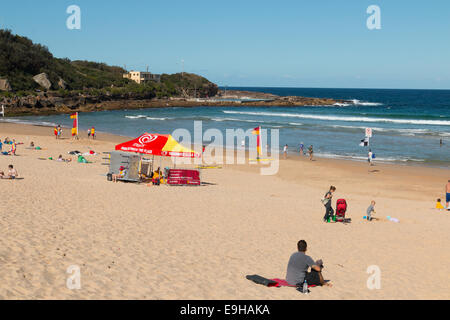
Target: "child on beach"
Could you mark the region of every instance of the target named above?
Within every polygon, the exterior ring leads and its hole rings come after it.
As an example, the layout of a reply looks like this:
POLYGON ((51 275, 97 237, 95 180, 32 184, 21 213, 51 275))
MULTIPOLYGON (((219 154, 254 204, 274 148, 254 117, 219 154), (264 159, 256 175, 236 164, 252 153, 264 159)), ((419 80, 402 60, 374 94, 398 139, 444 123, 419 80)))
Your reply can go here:
POLYGON ((372 217, 372 213, 376 213, 374 208, 376 203, 376 202, 372 200, 370 205, 367 209, 366 214, 367 212, 367 216, 366 217, 368 221, 377 220, 376 218, 372 217))
POLYGON ((442 205, 441 200, 442 199, 437 199, 436 208, 437 209, 444 209, 446 208, 442 205))
POLYGON ((9 165, 8 168, 8 173, 6 177, 3 171, 0 171, 0 179, 16 179, 14 178, 18 177, 18 173, 16 169, 14 169, 13 165, 9 165))

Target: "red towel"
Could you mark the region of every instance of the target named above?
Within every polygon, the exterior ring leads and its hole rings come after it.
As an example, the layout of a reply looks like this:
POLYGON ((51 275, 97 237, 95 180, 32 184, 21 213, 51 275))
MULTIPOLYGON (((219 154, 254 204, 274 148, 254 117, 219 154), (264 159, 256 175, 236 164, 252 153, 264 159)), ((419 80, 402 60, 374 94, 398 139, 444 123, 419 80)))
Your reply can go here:
MULTIPOLYGON (((291 287, 297 287, 294 285, 289 284, 286 280, 276 278, 274 279, 269 279, 278 283, 274 284, 269 284, 269 287, 284 287, 282 286, 291 287)), ((317 286, 315 285, 308 285, 308 288, 317 286)))

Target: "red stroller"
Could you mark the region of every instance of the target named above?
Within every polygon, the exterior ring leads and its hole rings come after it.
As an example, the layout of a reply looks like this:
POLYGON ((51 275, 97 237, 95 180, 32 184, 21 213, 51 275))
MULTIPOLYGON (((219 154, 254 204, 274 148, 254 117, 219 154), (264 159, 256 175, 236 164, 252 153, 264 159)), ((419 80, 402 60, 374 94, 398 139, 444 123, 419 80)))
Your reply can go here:
POLYGON ((347 204, 345 199, 338 199, 336 203, 336 222, 344 222, 345 220, 345 216, 347 208, 347 204))

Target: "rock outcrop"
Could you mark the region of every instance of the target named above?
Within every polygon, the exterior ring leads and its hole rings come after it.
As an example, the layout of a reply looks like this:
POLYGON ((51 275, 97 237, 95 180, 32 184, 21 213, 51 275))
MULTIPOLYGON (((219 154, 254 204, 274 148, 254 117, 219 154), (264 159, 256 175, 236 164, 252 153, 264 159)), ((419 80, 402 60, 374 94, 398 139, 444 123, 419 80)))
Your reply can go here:
POLYGON ((10 84, 8 80, 9 79, 0 79, 0 91, 11 91, 12 89, 10 84))
MULTIPOLYGON (((154 95, 148 94, 138 94, 134 93, 118 94, 109 93, 105 94, 71 93, 61 96, 57 91, 51 91, 47 92, 42 92, 36 95, 9 97, 0 98, 0 104, 4 104, 8 109, 8 116, 31 115, 41 115, 77 112, 86 112, 110 110, 174 107, 184 107, 207 106, 213 107, 234 106, 244 106, 248 107, 253 106, 271 106, 276 107, 327 105, 332 105, 338 102, 346 102, 343 100, 338 100, 322 98, 294 97, 282 97, 271 95, 270 100, 252 101, 234 101, 220 100, 221 96, 211 99, 162 98, 157 100, 154 95)), ((247 92, 240 94, 236 92, 237 96, 254 97, 252 93, 247 92)), ((257 94, 258 98, 269 98, 264 94, 257 94)))
POLYGON ((51 83, 46 73, 40 73, 42 74, 35 75, 32 79, 42 87, 48 90, 50 89, 52 84, 51 83))
POLYGON ((59 88, 64 89, 66 89, 67 85, 67 83, 61 78, 59 78, 58 84, 59 88))

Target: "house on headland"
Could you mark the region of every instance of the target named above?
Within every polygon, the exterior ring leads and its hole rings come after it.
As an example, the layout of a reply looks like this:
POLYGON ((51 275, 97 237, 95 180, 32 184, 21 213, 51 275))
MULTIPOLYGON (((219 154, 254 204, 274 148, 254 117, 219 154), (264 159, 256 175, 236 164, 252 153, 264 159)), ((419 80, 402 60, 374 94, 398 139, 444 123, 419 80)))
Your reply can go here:
POLYGON ((150 81, 160 82, 161 75, 157 74, 152 74, 151 72, 131 71, 130 72, 123 74, 123 78, 126 78, 134 81, 139 84, 144 83, 150 81))

